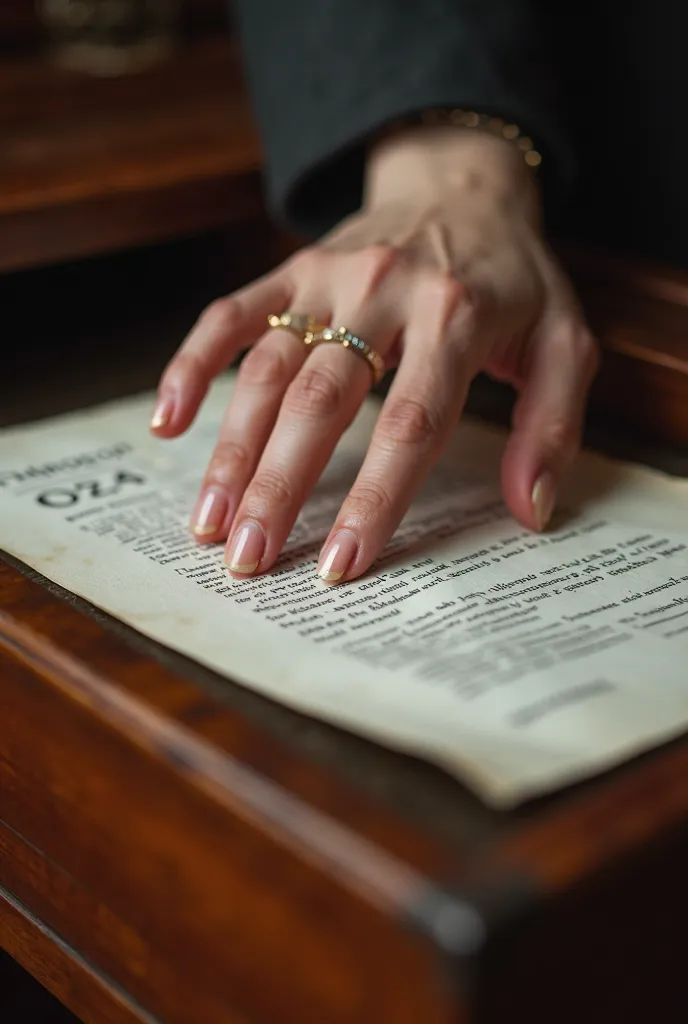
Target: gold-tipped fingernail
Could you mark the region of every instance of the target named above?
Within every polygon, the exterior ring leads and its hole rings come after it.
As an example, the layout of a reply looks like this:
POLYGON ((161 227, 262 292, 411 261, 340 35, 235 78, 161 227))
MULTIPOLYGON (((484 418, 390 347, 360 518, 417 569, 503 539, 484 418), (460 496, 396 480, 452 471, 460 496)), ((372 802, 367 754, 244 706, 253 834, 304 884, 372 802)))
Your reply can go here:
POLYGON ((358 548, 357 538, 349 531, 345 529, 337 532, 333 537, 322 553, 318 570, 319 577, 326 582, 337 582, 342 578, 355 558, 358 548))
POLYGON ((210 536, 218 533, 226 520, 229 507, 229 500, 227 494, 220 488, 216 486, 209 486, 201 495, 198 501, 192 517, 192 533, 199 538, 210 536))
POLYGON ((193 528, 193 534, 199 537, 207 536, 211 535, 217 532, 217 527, 211 526, 204 526, 196 524, 193 528))
POLYGON ((262 527, 256 521, 246 520, 237 529, 231 542, 228 558, 228 566, 230 571, 241 575, 250 575, 256 570, 263 556, 266 540, 262 527))
POLYGON ((230 562, 229 567, 230 571, 240 574, 250 575, 255 571, 258 565, 258 560, 250 563, 242 563, 230 562))
POLYGON ((544 471, 534 484, 531 497, 537 531, 543 531, 550 520, 553 513, 556 501, 556 479, 550 471, 544 471))
POLYGON ((150 421, 150 427, 155 430, 166 426, 172 416, 174 405, 173 401, 168 397, 161 397, 158 401, 150 421))

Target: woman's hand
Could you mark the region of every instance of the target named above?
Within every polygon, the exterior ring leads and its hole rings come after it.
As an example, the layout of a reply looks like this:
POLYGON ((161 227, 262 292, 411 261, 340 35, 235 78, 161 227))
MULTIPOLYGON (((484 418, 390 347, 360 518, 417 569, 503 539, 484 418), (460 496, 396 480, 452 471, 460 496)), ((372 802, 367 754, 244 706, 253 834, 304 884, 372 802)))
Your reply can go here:
POLYGON ((512 145, 471 130, 425 128, 382 141, 370 157, 363 209, 318 245, 301 251, 277 270, 235 294, 211 304, 164 372, 151 428, 161 437, 175 437, 190 425, 212 379, 248 346, 191 524, 199 541, 227 541, 226 559, 232 573, 243 576, 269 569, 275 563, 303 504, 371 386, 371 372, 364 360, 337 344, 322 344, 310 353, 293 333, 265 329, 267 315, 293 309, 360 336, 398 370, 379 416, 368 453, 321 553, 320 576, 331 582, 358 577, 379 556, 460 419, 469 384, 480 369, 517 387, 519 394, 502 468, 503 497, 514 516, 529 529, 542 530, 553 511, 558 480, 578 450, 587 392, 596 367, 596 348, 567 279, 541 237, 538 192, 530 171, 512 145))

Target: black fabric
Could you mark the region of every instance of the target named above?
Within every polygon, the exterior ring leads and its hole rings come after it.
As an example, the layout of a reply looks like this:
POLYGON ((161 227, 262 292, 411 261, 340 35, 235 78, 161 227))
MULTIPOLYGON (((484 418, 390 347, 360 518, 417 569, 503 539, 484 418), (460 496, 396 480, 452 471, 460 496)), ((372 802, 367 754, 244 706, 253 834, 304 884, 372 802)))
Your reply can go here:
POLYGON ((606 248, 688 268, 688 52, 688 2, 677 0, 566 0, 563 6, 541 0, 551 19, 548 29, 552 48, 559 56, 559 75, 562 87, 561 121, 567 124, 576 153, 579 172, 576 187, 559 218, 560 232, 598 243, 606 248))
POLYGON ((236 7, 243 40, 246 69, 267 154, 266 176, 270 201, 276 213, 305 234, 321 234, 359 206, 367 141, 373 132, 398 117, 434 106, 460 106, 513 119, 534 137, 544 154, 543 179, 552 231, 647 257, 688 266, 688 203, 684 197, 688 173, 688 120, 684 105, 688 92, 688 60, 684 52, 688 29, 688 4, 681 0, 431 0, 238 0, 236 7))
POLYGON ((545 145, 561 179, 569 170, 565 145, 556 130, 556 106, 544 61, 546 50, 538 38, 538 17, 528 0, 257 0, 241 0, 237 7, 244 45, 246 68, 266 148, 269 195, 275 209, 304 230, 319 233, 359 206, 366 139, 377 129, 400 116, 432 107, 459 105, 512 119, 545 145))

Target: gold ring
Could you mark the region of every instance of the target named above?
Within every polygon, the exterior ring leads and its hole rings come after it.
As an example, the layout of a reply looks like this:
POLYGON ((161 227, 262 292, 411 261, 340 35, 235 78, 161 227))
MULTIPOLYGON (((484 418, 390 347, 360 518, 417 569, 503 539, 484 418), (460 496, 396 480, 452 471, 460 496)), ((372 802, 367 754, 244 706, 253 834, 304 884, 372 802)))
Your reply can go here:
POLYGON ((300 314, 291 311, 287 311, 279 315, 270 314, 267 318, 269 326, 274 329, 288 330, 308 346, 312 344, 313 336, 318 332, 324 329, 324 325, 318 322, 316 318, 309 314, 300 314))
POLYGON ((373 374, 373 382, 376 386, 385 374, 385 362, 378 352, 361 339, 343 327, 338 328, 326 327, 313 333, 310 344, 313 348, 322 343, 334 342, 342 345, 366 360, 373 374))

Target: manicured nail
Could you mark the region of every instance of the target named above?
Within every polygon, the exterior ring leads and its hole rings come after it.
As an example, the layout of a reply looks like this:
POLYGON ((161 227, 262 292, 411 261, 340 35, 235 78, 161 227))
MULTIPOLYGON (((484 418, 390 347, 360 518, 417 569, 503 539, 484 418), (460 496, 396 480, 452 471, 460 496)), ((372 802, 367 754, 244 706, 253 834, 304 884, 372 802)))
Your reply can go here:
POLYGON ((356 537, 349 530, 340 530, 332 538, 321 554, 318 566, 318 574, 325 582, 336 582, 342 578, 356 556, 358 545, 356 537))
POLYGON ((231 548, 231 553, 228 559, 228 566, 230 571, 248 576, 255 571, 263 555, 265 544, 265 535, 259 524, 253 521, 246 521, 237 528, 231 548))
POLYGON ((174 403, 171 397, 161 396, 156 404, 150 423, 150 427, 154 430, 159 429, 167 425, 171 418, 174 410, 174 403))
POLYGON ((198 537, 205 537, 215 534, 221 527, 227 515, 229 503, 226 493, 218 487, 210 486, 200 497, 192 518, 192 531, 198 537))
POLYGON ((542 531, 547 525, 554 510, 556 499, 556 479, 550 471, 544 471, 536 482, 532 492, 532 501, 537 530, 542 531))

